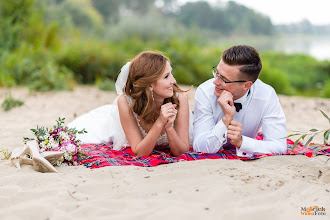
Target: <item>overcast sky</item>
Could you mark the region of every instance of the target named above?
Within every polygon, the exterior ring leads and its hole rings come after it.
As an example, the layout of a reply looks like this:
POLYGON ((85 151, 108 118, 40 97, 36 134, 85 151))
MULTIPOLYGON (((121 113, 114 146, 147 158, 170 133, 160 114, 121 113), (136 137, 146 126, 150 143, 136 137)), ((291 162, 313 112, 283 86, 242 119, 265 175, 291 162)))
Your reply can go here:
MULTIPOLYGON (((297 22, 301 21, 305 18, 309 20, 312 24, 317 25, 325 25, 330 24, 330 0, 233 0, 240 4, 244 5, 257 11, 264 14, 269 16, 274 24, 285 24, 297 22)), ((219 0, 207 0, 211 3, 215 3, 219 0)), ((229 0, 220 0, 220 2, 226 2, 229 0)), ((182 0, 182 2, 187 1, 191 1, 189 0, 182 0)), ((197 0, 190 0, 195 1, 197 0)))

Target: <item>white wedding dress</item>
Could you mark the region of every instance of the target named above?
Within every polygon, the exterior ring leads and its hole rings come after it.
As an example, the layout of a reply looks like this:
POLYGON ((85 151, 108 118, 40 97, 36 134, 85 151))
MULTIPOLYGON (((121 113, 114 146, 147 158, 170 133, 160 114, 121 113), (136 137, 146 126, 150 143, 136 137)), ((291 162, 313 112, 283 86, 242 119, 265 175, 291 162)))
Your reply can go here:
MULTIPOLYGON (((72 128, 74 127, 78 130, 84 129, 89 133, 81 134, 77 134, 77 138, 81 140, 82 144, 98 144, 102 143, 113 142, 113 149, 119 150, 124 146, 130 146, 127 140, 121 125, 119 115, 118 107, 117 103, 118 97, 122 94, 124 94, 123 90, 126 84, 127 76, 128 76, 130 61, 127 64, 123 66, 119 75, 116 82, 116 90, 118 95, 112 104, 105 105, 97 108, 75 119, 75 120, 68 124, 68 127, 72 128)), ((192 145, 193 121, 193 116, 191 111, 189 111, 189 142, 190 146, 192 145)), ((156 146, 163 146, 168 145, 167 135, 166 134, 159 136, 157 141, 156 146)), ((145 137, 147 134, 140 125, 135 113, 133 113, 137 121, 137 123, 143 137, 145 137)), ((125 95, 130 105, 131 103, 131 97, 125 95)))

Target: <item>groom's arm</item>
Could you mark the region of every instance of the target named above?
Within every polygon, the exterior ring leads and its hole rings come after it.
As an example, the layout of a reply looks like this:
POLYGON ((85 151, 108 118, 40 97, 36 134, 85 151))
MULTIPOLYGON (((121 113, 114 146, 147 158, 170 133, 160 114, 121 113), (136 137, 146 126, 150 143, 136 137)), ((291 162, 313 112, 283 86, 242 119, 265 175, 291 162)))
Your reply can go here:
POLYGON ((264 114, 261 120, 262 131, 264 138, 263 140, 257 140, 253 138, 245 136, 242 136, 242 145, 237 150, 237 156, 251 157, 255 154, 263 154, 274 153, 278 154, 287 152, 286 133, 286 119, 284 113, 282 109, 275 91, 272 91, 265 108, 264 114))
POLYGON ((194 118, 193 131, 193 135, 194 139, 193 142, 193 147, 194 151, 198 152, 211 153, 216 153, 227 141, 227 128, 221 119, 217 122, 215 122, 214 117, 214 113, 212 109, 212 104, 210 100, 203 90, 199 87, 196 91, 195 96, 194 118))

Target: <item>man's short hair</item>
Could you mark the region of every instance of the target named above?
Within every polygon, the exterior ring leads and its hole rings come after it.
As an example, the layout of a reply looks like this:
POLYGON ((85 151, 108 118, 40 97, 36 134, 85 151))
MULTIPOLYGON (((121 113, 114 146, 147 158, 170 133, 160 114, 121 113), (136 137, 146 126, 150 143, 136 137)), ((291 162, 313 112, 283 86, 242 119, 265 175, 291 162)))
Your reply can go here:
POLYGON ((242 74, 246 76, 246 79, 251 80, 249 81, 255 82, 258 78, 262 68, 262 64, 258 51, 254 48, 250 46, 246 45, 236 45, 238 46, 233 46, 225 50, 222 55, 222 60, 228 65, 233 66, 237 65, 241 66, 240 71, 242 74))

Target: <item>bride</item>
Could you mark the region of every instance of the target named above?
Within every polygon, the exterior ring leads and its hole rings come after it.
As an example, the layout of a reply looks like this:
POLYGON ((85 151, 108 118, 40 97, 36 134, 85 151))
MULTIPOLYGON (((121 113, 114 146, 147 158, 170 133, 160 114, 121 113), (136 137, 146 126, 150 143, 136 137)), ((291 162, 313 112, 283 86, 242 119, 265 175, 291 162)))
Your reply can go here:
POLYGON ((162 54, 150 51, 146 51, 139 54, 130 62, 123 66, 116 82, 116 89, 118 96, 115 100, 112 105, 105 105, 91 111, 86 114, 79 117, 67 126, 74 127, 79 130, 85 128, 89 133, 77 136, 84 144, 93 143, 95 144, 107 142, 113 142, 113 148, 118 151, 124 146, 130 146, 134 154, 138 157, 150 155, 154 149, 160 150, 169 147, 171 152, 174 156, 178 156, 188 151, 192 141, 192 118, 189 110, 188 99, 176 83, 176 81, 172 74, 172 68, 170 64, 170 60, 162 54))

